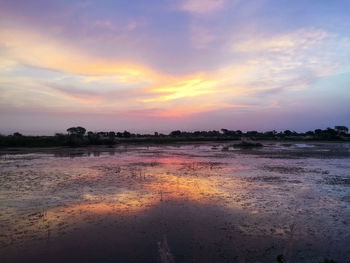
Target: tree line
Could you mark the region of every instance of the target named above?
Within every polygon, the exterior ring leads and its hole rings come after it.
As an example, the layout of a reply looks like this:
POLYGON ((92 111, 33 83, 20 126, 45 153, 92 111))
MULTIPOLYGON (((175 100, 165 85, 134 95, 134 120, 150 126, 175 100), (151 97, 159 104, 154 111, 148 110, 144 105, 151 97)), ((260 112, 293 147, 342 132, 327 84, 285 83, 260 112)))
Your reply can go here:
POLYGON ((95 145, 113 145, 117 143, 128 142, 147 142, 162 143, 181 141, 230 140, 239 140, 243 138, 248 138, 252 140, 329 140, 350 141, 350 136, 348 127, 344 126, 336 126, 333 128, 320 129, 299 133, 295 131, 288 130, 280 131, 273 130, 264 132, 254 131, 229 130, 224 128, 220 130, 202 131, 196 131, 192 132, 175 130, 168 134, 164 134, 156 132, 152 134, 144 134, 132 133, 128 131, 119 132, 111 131, 106 132, 102 131, 98 132, 88 131, 82 126, 68 128, 66 133, 57 133, 53 136, 25 136, 18 132, 8 136, 0 135, 0 147, 36 147, 59 146, 72 146, 95 145))

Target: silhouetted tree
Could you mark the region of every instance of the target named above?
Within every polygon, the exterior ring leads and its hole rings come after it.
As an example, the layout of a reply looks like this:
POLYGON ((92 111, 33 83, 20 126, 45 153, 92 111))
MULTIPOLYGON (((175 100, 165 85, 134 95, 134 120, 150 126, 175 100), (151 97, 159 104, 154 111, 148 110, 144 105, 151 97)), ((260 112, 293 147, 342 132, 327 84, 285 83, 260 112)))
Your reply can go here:
POLYGON ((176 131, 172 131, 170 134, 170 136, 180 136, 181 135, 181 131, 179 130, 174 130, 176 131))
POLYGON ((289 136, 293 135, 291 134, 293 133, 289 130, 285 130, 284 133, 284 135, 289 136))
POLYGON ((88 131, 87 133, 88 143, 91 144, 99 144, 99 140, 97 139, 99 139, 97 134, 91 131, 88 131))
POLYGON ((348 132, 348 127, 344 126, 336 126, 334 127, 338 134, 347 134, 348 132))
POLYGON ((337 134, 336 130, 333 129, 328 127, 326 131, 327 135, 331 137, 333 137, 333 136, 337 135, 337 134))
POLYGON ((110 139, 114 139, 116 135, 115 132, 111 131, 109 133, 108 131, 108 136, 110 139))
POLYGON ((248 136, 254 136, 258 135, 258 132, 256 131, 249 131, 245 134, 248 136))
POLYGON ((66 143, 71 146, 78 146, 84 143, 84 139, 83 137, 86 132, 86 129, 82 127, 78 126, 79 127, 72 127, 67 129, 67 131, 69 134, 68 142, 66 143))
POLYGON ((221 130, 224 135, 227 135, 228 131, 228 129, 226 129, 222 128, 221 130))
POLYGON ((84 135, 86 133, 86 129, 82 127, 78 126, 79 127, 72 127, 67 129, 67 132, 71 135, 84 135))
POLYGON ((314 131, 315 135, 320 136, 322 135, 322 130, 321 129, 317 129, 314 131))
POLYGON ((101 132, 97 132, 97 136, 100 138, 108 137, 108 132, 99 131, 101 132))
POLYGON ((314 136, 314 132, 312 131, 307 131, 305 134, 308 136, 314 136))
POLYGON ((127 131, 124 131, 123 133, 123 137, 126 138, 130 138, 131 137, 131 133, 127 131))
POLYGON ((222 133, 226 136, 232 136, 236 134, 236 133, 237 132, 226 129, 221 129, 222 133))
POLYGON ((199 131, 195 131, 194 133, 193 131, 193 136, 197 137, 201 135, 201 132, 199 131))
POLYGON ((274 137, 276 132, 277 131, 266 131, 268 132, 264 132, 264 136, 269 137, 274 137))

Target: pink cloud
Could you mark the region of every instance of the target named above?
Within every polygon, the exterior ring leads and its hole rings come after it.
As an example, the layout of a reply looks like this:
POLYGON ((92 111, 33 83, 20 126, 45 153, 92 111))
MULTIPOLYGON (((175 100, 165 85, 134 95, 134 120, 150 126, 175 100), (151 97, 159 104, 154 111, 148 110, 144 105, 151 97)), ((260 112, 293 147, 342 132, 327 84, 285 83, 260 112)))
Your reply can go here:
POLYGON ((224 0, 187 0, 182 2, 179 9, 185 11, 193 13, 202 14, 204 14, 212 12, 219 10, 223 7, 224 3, 224 0))

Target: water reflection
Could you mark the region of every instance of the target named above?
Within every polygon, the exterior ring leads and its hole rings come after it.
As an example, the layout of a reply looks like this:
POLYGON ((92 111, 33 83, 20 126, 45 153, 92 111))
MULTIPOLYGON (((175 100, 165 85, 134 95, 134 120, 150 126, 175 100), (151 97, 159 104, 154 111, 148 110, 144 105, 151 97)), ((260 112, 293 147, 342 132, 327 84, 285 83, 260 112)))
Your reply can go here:
MULTIPOLYGON (((75 152, 71 152, 67 151, 69 152, 56 152, 54 153, 54 157, 67 157, 72 158, 83 157, 87 156, 88 157, 98 157, 102 154, 101 153, 100 151, 87 151, 75 152)), ((112 156, 116 153, 113 151, 108 152, 108 154, 112 156)))
POLYGON ((90 153, 82 152, 55 152, 54 155, 54 157, 66 157, 73 158, 86 156, 90 156, 90 153))
POLYGON ((44 154, 1 158, 0 194, 0 228, 0 250, 15 262, 16 255, 5 251, 49 242, 61 246, 69 243, 83 233, 89 236, 89 245, 95 246, 101 238, 115 242, 124 241, 111 250, 122 254, 121 248, 127 252, 129 244, 139 244, 142 257, 132 262, 153 262, 158 250, 157 245, 167 233, 168 242, 175 259, 186 261, 194 258, 203 262, 221 262, 222 257, 243 262, 269 262, 282 252, 292 259, 298 257, 297 250, 305 251, 304 244, 312 244, 308 249, 315 260, 323 260, 318 255, 324 242, 331 240, 336 244, 328 247, 328 254, 339 255, 346 259, 350 242, 345 222, 350 221, 349 215, 345 213, 350 207, 344 196, 349 194, 349 188, 338 185, 336 190, 328 183, 330 175, 337 174, 345 178, 349 167, 344 159, 337 159, 306 161, 290 157, 290 152, 282 159, 265 158, 260 151, 258 156, 247 156, 238 152, 228 152, 223 155, 219 145, 211 148, 210 154, 203 155, 200 147, 186 147, 141 149, 129 147, 124 151, 80 151, 54 154, 55 158, 44 154), (126 230, 130 235, 120 237, 126 230))

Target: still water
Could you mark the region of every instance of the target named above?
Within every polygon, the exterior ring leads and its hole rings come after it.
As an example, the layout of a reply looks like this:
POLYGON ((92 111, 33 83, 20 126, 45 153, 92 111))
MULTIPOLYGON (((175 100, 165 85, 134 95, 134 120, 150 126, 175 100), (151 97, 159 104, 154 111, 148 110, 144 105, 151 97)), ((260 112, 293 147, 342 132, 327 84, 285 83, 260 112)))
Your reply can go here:
POLYGON ((0 155, 0 262, 276 262, 276 256, 283 254, 284 262, 323 262, 324 258, 331 258, 340 262, 348 262, 350 258, 350 145, 343 143, 265 143, 265 147, 257 149, 238 149, 231 147, 229 143, 198 143, 154 146, 136 145, 118 146, 114 148, 94 148, 56 149, 16 154, 4 152, 0 155))

